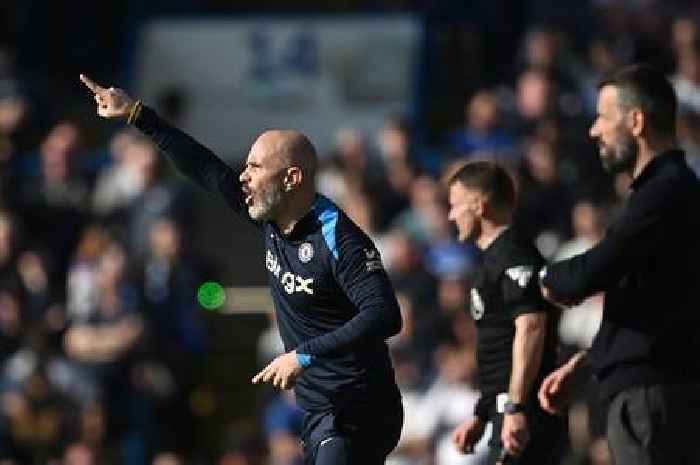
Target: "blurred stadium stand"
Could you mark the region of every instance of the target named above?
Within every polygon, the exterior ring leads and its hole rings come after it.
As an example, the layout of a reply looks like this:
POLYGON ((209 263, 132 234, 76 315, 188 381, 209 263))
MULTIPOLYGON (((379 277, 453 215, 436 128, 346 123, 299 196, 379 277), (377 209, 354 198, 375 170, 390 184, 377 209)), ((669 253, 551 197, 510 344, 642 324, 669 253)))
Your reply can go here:
MULTIPOLYGON (((503 162, 517 178, 520 191, 518 220, 546 257, 554 261, 593 246, 625 199, 629 179, 604 175, 586 133, 595 109, 596 81, 608 71, 635 60, 653 63, 672 77, 681 101, 679 139, 692 165, 700 171, 700 10, 697 1, 626 0, 492 0, 486 1, 370 0, 301 1, 257 0, 66 2, 3 0, 0 9, 0 464, 148 464, 289 465, 299 463, 299 412, 290 399, 249 383, 252 374, 280 351, 267 290, 262 240, 222 204, 187 184, 139 134, 96 117, 93 102, 76 79, 83 71, 102 83, 127 88, 235 164, 244 158, 256 132, 270 126, 292 126, 308 131, 323 153, 318 188, 338 202, 377 242, 394 283, 405 319, 404 331, 389 342, 407 409, 405 432, 390 464, 477 464, 483 457, 483 444, 472 457, 459 456, 448 446, 451 427, 469 415, 479 387, 474 371, 474 327, 465 309, 476 250, 455 243, 439 181, 445 170, 461 159, 490 158, 503 162), (218 312, 197 305, 196 290, 204 281, 220 281, 227 289, 227 301, 218 312)), ((594 383, 582 389, 570 414, 570 448, 565 464, 610 464, 602 437, 594 383)), ((563 317, 560 332, 563 355, 586 345, 597 328, 601 298, 597 295, 563 317)))

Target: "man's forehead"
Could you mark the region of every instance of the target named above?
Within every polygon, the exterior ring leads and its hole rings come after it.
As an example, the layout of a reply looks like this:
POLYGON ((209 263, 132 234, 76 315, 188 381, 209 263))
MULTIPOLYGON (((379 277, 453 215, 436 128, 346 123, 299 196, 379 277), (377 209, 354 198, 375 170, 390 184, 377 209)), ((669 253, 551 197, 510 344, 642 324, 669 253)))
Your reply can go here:
POLYGON ((599 94, 598 105, 599 109, 608 109, 617 106, 618 100, 618 88, 613 85, 605 85, 600 89, 599 94))
POLYGON ((250 149, 246 160, 248 164, 258 163, 261 156, 259 152, 260 151, 256 149, 255 143, 250 149))
POLYGON ((466 186, 460 182, 456 180, 450 187, 449 194, 450 200, 457 200, 477 196, 481 194, 479 190, 466 186))
POLYGON ((457 181, 453 181, 449 187, 448 196, 450 200, 454 199, 454 198, 459 196, 461 192, 461 187, 459 182, 457 181))
POLYGON ((273 151, 271 145, 259 139, 252 145, 247 158, 247 163, 253 163, 258 164, 269 163, 271 158, 270 156, 273 151))
POLYGON ((260 164, 264 164, 275 163, 281 160, 280 156, 285 150, 285 132, 278 130, 268 130, 261 134, 256 140, 251 148, 248 158, 248 162, 254 162, 260 164))

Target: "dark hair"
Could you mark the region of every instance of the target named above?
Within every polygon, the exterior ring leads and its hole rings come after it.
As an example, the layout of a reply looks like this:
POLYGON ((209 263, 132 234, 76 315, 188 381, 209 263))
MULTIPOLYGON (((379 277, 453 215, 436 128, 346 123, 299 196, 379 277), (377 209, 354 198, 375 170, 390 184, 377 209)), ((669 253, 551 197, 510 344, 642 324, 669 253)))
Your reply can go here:
POLYGON ((516 196, 515 184, 510 174, 500 165, 491 161, 481 160, 467 163, 449 178, 448 187, 458 182, 467 188, 477 190, 485 195, 488 199, 489 204, 496 210, 502 212, 509 212, 513 210, 515 206, 516 196))
POLYGON ((675 135, 676 122, 677 100, 673 87, 663 73, 646 64, 635 64, 623 68, 599 83, 598 89, 611 85, 618 89, 619 101, 620 106, 625 108, 640 107, 653 131, 662 135, 675 135))

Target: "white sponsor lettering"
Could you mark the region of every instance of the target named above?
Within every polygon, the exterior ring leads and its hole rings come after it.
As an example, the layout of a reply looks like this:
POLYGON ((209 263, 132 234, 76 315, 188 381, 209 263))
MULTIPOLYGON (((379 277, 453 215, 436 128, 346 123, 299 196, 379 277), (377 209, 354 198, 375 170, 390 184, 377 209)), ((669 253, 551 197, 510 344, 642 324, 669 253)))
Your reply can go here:
POLYGON ((313 295, 313 278, 304 278, 287 271, 281 274, 281 267, 277 258, 270 250, 267 250, 266 257, 266 268, 277 278, 278 278, 284 289, 290 295, 296 292, 304 292, 310 295, 313 295))

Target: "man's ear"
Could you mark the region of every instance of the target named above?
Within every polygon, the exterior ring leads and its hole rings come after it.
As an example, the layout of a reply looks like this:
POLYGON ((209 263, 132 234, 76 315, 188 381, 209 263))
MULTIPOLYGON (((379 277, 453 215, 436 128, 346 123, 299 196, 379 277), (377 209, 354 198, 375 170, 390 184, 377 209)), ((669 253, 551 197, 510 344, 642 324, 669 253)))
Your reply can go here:
POLYGON ((474 199, 472 210, 473 214, 479 218, 483 218, 488 208, 488 204, 487 200, 485 196, 480 195, 474 199))
POLYGON ((284 180, 284 187, 285 191, 291 191, 293 188, 298 187, 302 184, 303 180, 303 173, 300 167, 293 166, 288 168, 284 180))
POLYGON ((628 124, 630 131, 634 137, 639 137, 646 129, 646 116, 641 109, 635 108, 630 110, 628 114, 628 124))

